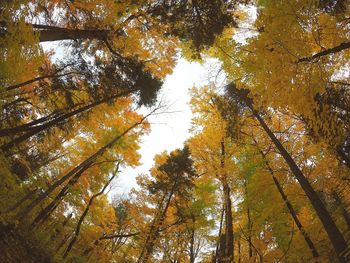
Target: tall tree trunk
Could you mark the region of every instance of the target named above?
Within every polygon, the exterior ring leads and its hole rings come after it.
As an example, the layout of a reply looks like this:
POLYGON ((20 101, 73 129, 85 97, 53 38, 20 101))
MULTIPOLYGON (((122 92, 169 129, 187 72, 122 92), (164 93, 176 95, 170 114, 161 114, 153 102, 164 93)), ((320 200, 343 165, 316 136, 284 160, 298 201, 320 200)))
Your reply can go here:
POLYGON ((9 91, 20 88, 33 83, 37 82, 41 80, 52 78, 57 78, 73 74, 77 74, 77 72, 68 72, 60 74, 57 74, 65 68, 61 69, 60 69, 53 73, 37 77, 30 80, 25 81, 21 83, 16 84, 11 86, 5 87, 6 91, 9 91))
POLYGON ((244 103, 249 107, 254 116, 258 121, 264 130, 278 150, 281 155, 284 159, 307 196, 311 204, 315 210, 325 230, 326 231, 335 251, 339 258, 340 262, 344 263, 348 261, 343 254, 347 248, 347 244, 342 234, 335 223, 325 206, 319 197, 293 159, 281 143, 267 125, 262 117, 258 111, 254 109, 253 104, 253 100, 248 97, 249 91, 247 90, 238 90, 235 86, 231 84, 228 88, 244 103))
MULTIPOLYGON (((225 261, 223 262, 232 262, 234 257, 234 249, 233 244, 234 240, 233 231, 232 208, 232 205, 230 193, 230 188, 227 181, 227 174, 224 172, 223 176, 222 181, 223 179, 223 188, 224 196, 225 212, 226 210, 225 217, 225 250, 224 248, 225 254, 225 261)), ((221 141, 221 167, 223 171, 224 171, 225 167, 225 157, 226 157, 224 141, 221 141)))
POLYGON ((298 60, 298 63, 303 62, 311 62, 316 59, 328 55, 337 53, 347 49, 350 48, 350 42, 344 42, 337 46, 332 48, 328 49, 325 50, 315 54, 309 57, 305 57, 298 60))
MULTIPOLYGON (((247 240, 248 238, 248 244, 249 248, 248 253, 249 258, 252 258, 253 256, 252 238, 252 226, 250 210, 249 203, 247 205, 247 217, 248 231, 248 235, 247 240)), ((246 198, 248 198, 247 180, 247 178, 244 182, 245 192, 246 198)))
POLYGON ((225 263, 226 259, 226 232, 223 232, 221 236, 220 237, 220 243, 219 247, 218 260, 217 262, 220 263, 225 263))
POLYGON ((63 28, 51 26, 32 24, 33 28, 35 29, 35 33, 39 36, 39 41, 42 42, 54 41, 67 40, 93 39, 102 40, 106 40, 111 32, 110 30, 100 29, 91 29, 93 30, 85 29, 75 29, 63 28))
POLYGON ((225 261, 223 262, 233 262, 234 254, 234 243, 233 245, 234 239, 233 232, 232 211, 232 207, 230 193, 230 188, 226 183, 224 186, 224 191, 226 207, 225 220, 226 224, 225 225, 225 231, 226 235, 225 236, 226 240, 225 245, 226 243, 225 250, 225 261))
POLYGON ((294 221, 302 235, 310 250, 310 251, 314 258, 318 258, 319 254, 313 242, 309 236, 305 229, 301 223, 292 205, 288 199, 288 198, 280 184, 277 178, 275 177, 274 172, 267 159, 266 156, 258 146, 256 141, 254 138, 254 141, 257 147, 259 152, 262 157, 265 164, 271 175, 275 185, 282 198, 288 209, 294 221))
POLYGON ((190 230, 191 237, 190 242, 190 263, 195 263, 196 254, 194 246, 195 246, 195 218, 193 214, 192 216, 192 226, 190 230))
POLYGON ((15 203, 15 204, 5 211, 5 213, 9 213, 12 212, 22 205, 25 202, 31 199, 36 195, 39 193, 39 189, 35 188, 36 189, 31 190, 22 198, 15 203))
POLYGON ((70 235, 70 233, 68 233, 62 240, 58 247, 56 249, 54 253, 55 256, 69 239, 70 235))
POLYGON ((31 211, 51 194, 51 193, 65 182, 71 178, 71 179, 67 184, 61 191, 60 194, 46 207, 51 209, 55 207, 54 205, 60 201, 59 195, 66 194, 66 188, 68 191, 68 187, 74 185, 76 180, 78 180, 82 172, 88 169, 93 162, 99 157, 103 155, 106 150, 110 148, 120 139, 133 129, 143 123, 149 116, 155 112, 155 110, 153 110, 139 121, 135 123, 127 129, 121 134, 117 136, 108 143, 93 154, 88 158, 52 184, 47 190, 43 192, 18 214, 17 217, 19 221, 23 220, 31 211))
POLYGON ((89 201, 83 213, 80 218, 76 227, 73 239, 70 242, 64 254, 63 258, 66 258, 74 245, 80 233, 81 226, 85 218, 88 213, 91 206, 96 198, 103 194, 112 181, 116 176, 119 170, 119 162, 116 169, 111 177, 106 183, 100 191, 92 196, 89 201))
POLYGON ((219 250, 220 240, 222 232, 223 221, 225 212, 225 205, 224 203, 221 211, 221 213, 220 222, 218 236, 214 258, 214 263, 216 263, 218 259, 219 255, 219 250))
POLYGON ((61 227, 60 228, 56 228, 54 232, 51 236, 49 241, 48 242, 48 243, 52 243, 62 232, 64 229, 64 228, 68 223, 72 217, 73 215, 73 213, 70 213, 65 219, 63 222, 61 227))
POLYGON ((334 191, 332 194, 335 200, 338 207, 340 207, 342 215, 343 215, 344 220, 346 223, 348 229, 350 230, 350 216, 346 209, 345 210, 345 206, 337 192, 334 191))
POLYGON ((288 199, 282 188, 277 179, 273 174, 272 176, 273 180, 278 190, 288 209, 292 217, 300 232, 302 233, 303 237, 307 244, 314 258, 317 258, 319 255, 315 246, 305 229, 299 220, 295 211, 288 199))
MULTIPOLYGON (((176 181, 173 185, 171 190, 166 201, 165 206, 160 215, 155 218, 152 224, 149 232, 145 241, 145 243, 138 259, 137 263, 145 263, 149 262, 149 257, 152 255, 155 243, 159 233, 160 228, 163 223, 172 198, 175 191, 176 183, 176 181)), ((162 207, 163 200, 167 197, 165 196, 164 196, 162 201, 160 204, 162 207)))
POLYGON ((108 98, 98 101, 94 102, 72 111, 62 114, 54 115, 54 119, 49 120, 44 117, 40 119, 39 123, 43 123, 41 125, 33 127, 34 123, 38 124, 38 120, 35 120, 29 123, 18 126, 13 128, 9 128, 0 130, 0 136, 7 136, 22 132, 26 133, 14 139, 7 143, 3 144, 0 148, 4 151, 8 150, 15 145, 24 141, 35 135, 56 125, 58 125, 64 122, 68 119, 78 114, 80 114, 93 108, 101 104, 106 103, 119 97, 122 97, 130 94, 137 90, 129 90, 117 94, 108 98))
POLYGON ((43 209, 40 212, 34 220, 33 222, 33 226, 35 226, 42 222, 46 220, 52 212, 56 209, 58 205, 63 199, 69 191, 71 187, 75 185, 80 177, 82 176, 83 172, 90 168, 93 163, 94 162, 90 162, 90 163, 73 176, 68 182, 60 191, 52 201, 43 209))
POLYGON ((241 263, 241 247, 240 236, 238 239, 238 263, 241 263))
POLYGON ((350 170, 350 159, 341 147, 337 147, 336 150, 337 155, 340 162, 341 163, 344 165, 350 170))

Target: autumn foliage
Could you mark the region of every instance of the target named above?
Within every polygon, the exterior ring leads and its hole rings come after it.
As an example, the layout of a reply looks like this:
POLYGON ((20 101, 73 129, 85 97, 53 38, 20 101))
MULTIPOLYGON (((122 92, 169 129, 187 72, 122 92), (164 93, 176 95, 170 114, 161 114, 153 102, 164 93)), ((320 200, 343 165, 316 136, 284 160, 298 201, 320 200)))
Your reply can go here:
POLYGON ((2 0, 0 7, 0 262, 133 262, 212 263, 287 262, 350 262, 350 81, 349 77, 350 39, 350 4, 344 0, 245 1, 197 0, 122 1, 90 0, 84 1, 2 0), (109 192, 123 169, 140 165, 142 138, 152 130, 148 117, 166 111, 157 96, 165 79, 173 70, 179 57, 203 63, 213 59, 221 66, 215 77, 202 86, 191 88, 192 125, 186 141, 179 149, 154 155, 154 164, 148 173, 137 175, 137 186, 128 193, 118 194, 109 192))

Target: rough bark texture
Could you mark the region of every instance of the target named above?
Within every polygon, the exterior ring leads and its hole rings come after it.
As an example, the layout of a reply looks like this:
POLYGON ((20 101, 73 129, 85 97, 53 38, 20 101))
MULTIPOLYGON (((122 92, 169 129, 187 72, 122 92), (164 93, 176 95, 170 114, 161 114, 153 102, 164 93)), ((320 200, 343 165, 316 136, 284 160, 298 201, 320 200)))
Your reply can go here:
POLYGON ((66 40, 73 40, 88 39, 93 40, 91 39, 103 40, 107 39, 110 32, 109 30, 100 30, 96 29, 96 30, 73 29, 54 27, 46 26, 34 25, 32 26, 37 30, 35 30, 39 37, 39 41, 42 42, 66 40))
POLYGON ((247 96, 250 92, 246 90, 241 90, 237 89, 233 84, 228 87, 230 90, 230 92, 234 93, 240 100, 242 102, 248 106, 253 114, 282 156, 305 193, 310 201, 311 204, 315 210, 325 230, 326 231, 335 251, 339 258, 340 262, 348 262, 344 255, 347 248, 347 244, 342 234, 329 213, 321 200, 298 166, 288 152, 270 129, 263 119, 260 114, 253 106, 253 100, 247 96))
MULTIPOLYGON (((227 176, 225 172, 222 176, 223 192, 224 196, 225 216, 225 233, 224 235, 225 241, 221 243, 221 248, 220 250, 222 254, 219 259, 219 262, 232 262, 234 257, 234 246, 233 242, 234 242, 233 228, 232 209, 232 205, 230 193, 230 188, 227 181, 227 176)), ((221 145, 221 167, 223 171, 225 168, 225 156, 226 156, 224 143, 222 140, 221 145)))
POLYGON ((318 58, 320 58, 324 56, 337 53, 349 48, 350 48, 350 42, 344 42, 337 46, 332 48, 328 49, 325 50, 315 54, 309 57, 305 57, 298 60, 299 64, 301 62, 310 62, 318 58))

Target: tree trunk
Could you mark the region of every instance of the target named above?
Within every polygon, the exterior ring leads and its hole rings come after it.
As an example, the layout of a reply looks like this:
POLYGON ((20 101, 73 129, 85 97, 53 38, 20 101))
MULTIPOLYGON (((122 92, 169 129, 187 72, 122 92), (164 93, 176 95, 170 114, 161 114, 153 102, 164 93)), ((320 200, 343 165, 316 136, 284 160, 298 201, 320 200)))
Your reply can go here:
POLYGON ((339 258, 340 262, 345 263, 347 260, 343 254, 347 248, 347 244, 343 236, 329 213, 319 197, 306 178, 293 159, 281 143, 267 125, 264 120, 260 115, 258 111, 254 109, 253 104, 253 100, 248 97, 249 91, 247 90, 241 90, 237 89, 233 84, 229 87, 231 92, 234 92, 237 97, 248 106, 253 114, 278 150, 281 155, 284 159, 307 196, 309 199, 311 204, 315 210, 325 230, 326 231, 335 251, 339 258))
MULTIPOLYGON (((137 263, 146 263, 149 261, 149 257, 152 255, 155 242, 158 236, 160 227, 163 223, 165 216, 170 205, 171 200, 174 193, 175 192, 176 182, 173 185, 171 190, 166 201, 165 206, 160 215, 159 218, 155 218, 152 224, 149 232, 146 239, 145 244, 142 250, 138 259, 137 263)), ((165 197, 164 195, 162 202, 160 204, 161 206, 165 197)))
POLYGON ((240 238, 238 238, 238 263, 241 263, 241 247, 240 238))
MULTIPOLYGON (((249 203, 247 205, 247 214, 248 232, 248 237, 249 253, 248 252, 249 259, 253 257, 252 239, 252 227, 251 216, 250 212, 249 203)), ((247 178, 244 183, 246 197, 248 198, 247 180, 247 178)))
POLYGON ((39 193, 39 189, 35 189, 37 188, 34 189, 29 191, 25 196, 15 203, 15 204, 5 211, 5 213, 9 213, 12 212, 22 205, 22 204, 32 198, 39 193))
POLYGON ((319 255, 314 244, 310 238, 308 234, 304 228, 299 220, 295 211, 288 199, 282 188, 277 179, 273 174, 272 176, 273 180, 279 192, 289 211, 293 219, 299 230, 302 234, 314 258, 317 258, 319 255))
MULTIPOLYGON (((89 168, 92 163, 99 157, 102 156, 105 151, 110 148, 120 139, 133 129, 143 123, 155 110, 153 110, 139 121, 135 123, 127 129, 121 134, 117 136, 113 139, 107 144, 101 148, 96 152, 77 166, 71 170, 69 172, 54 183, 45 191, 41 194, 34 200, 24 209, 17 215, 19 221, 23 220, 35 207, 45 199, 56 189, 60 186, 66 181, 70 178, 73 177, 70 181, 66 186, 70 185, 75 184, 73 178, 79 179, 82 172, 89 168), (73 176, 79 174, 79 176, 73 176)), ((59 192, 64 195, 63 189, 59 192)), ((49 206, 53 208, 54 206, 50 204, 49 206)), ((59 200, 56 201, 59 202, 59 200)))
POLYGON ((33 226, 35 226, 42 222, 46 220, 51 213, 56 209, 58 205, 63 199, 68 192, 71 187, 74 186, 85 170, 86 171, 91 166, 93 162, 90 162, 88 165, 83 168, 71 178, 68 182, 61 190, 51 202, 43 209, 41 211, 34 220, 33 222, 33 226))
POLYGON ((4 129, 0 130, 0 136, 6 136, 12 135, 15 133, 26 132, 26 133, 14 139, 7 143, 3 144, 0 148, 4 151, 8 150, 17 144, 22 142, 39 133, 54 126, 62 123, 71 117, 89 110, 101 104, 106 103, 119 97, 128 95, 137 90, 129 90, 117 94, 111 97, 98 101, 92 103, 67 113, 55 115, 54 119, 50 120, 44 117, 39 121, 42 125, 31 127, 35 124, 38 124, 38 120, 35 120, 30 123, 25 124, 12 128, 4 129))
POLYGON ((0 129, 0 137, 11 136, 15 135, 15 134, 28 131, 33 126, 39 124, 44 123, 60 116, 63 114, 63 111, 59 110, 57 110, 53 112, 46 116, 41 117, 32 121, 28 123, 22 124, 18 126, 10 128, 6 128, 0 129))
POLYGON ((221 215, 219 229, 217 242, 216 247, 214 258, 214 263, 216 263, 218 259, 219 254, 219 250, 220 240, 222 232, 223 220, 225 212, 225 205, 224 203, 221 211, 221 215))
POLYGON ((60 228, 56 228, 54 232, 51 236, 49 242, 48 240, 48 244, 53 242, 62 232, 64 229, 64 228, 68 223, 72 217, 73 215, 73 213, 70 213, 63 222, 61 227, 60 228))
POLYGON ((350 230, 350 216, 346 209, 345 210, 345 206, 337 192, 334 191, 332 194, 335 200, 338 207, 340 207, 342 215, 343 215, 344 220, 346 223, 348 229, 350 230))
POLYGON ((225 220, 225 235, 226 240, 225 245, 225 261, 223 262, 233 262, 234 252, 233 243, 234 239, 233 232, 232 211, 232 207, 230 195, 230 187, 226 184, 224 187, 224 191, 226 207, 225 220))
MULTIPOLYGON (((230 193, 230 188, 227 181, 227 176, 225 172, 222 179, 223 183, 224 200, 225 208, 225 240, 226 238, 224 251, 225 253, 225 260, 222 262, 232 262, 234 257, 234 253, 233 240, 234 239, 233 232, 232 208, 232 205, 230 193)), ((224 141, 221 141, 221 167, 223 171, 225 168, 225 155, 226 157, 224 141)))
POLYGON ((33 28, 35 29, 35 33, 38 34, 40 42, 57 41, 64 40, 74 40, 89 39, 106 40, 111 32, 109 31, 111 30, 97 29, 90 30, 86 29, 74 29, 55 27, 50 26, 38 25, 32 24, 33 28))
POLYGON ((349 48, 350 48, 350 42, 344 42, 337 46, 332 48, 328 49, 325 50, 315 54, 309 57, 305 57, 298 60, 298 63, 303 62, 311 62, 316 59, 324 56, 337 53, 349 48))
POLYGON ((56 249, 54 253, 55 256, 69 239, 70 238, 70 234, 67 234, 62 240, 58 247, 56 249))
POLYGON ((195 218, 192 214, 192 229, 189 231, 191 231, 190 248, 190 263, 195 263, 195 261, 196 255, 194 245, 195 247, 195 225, 194 227, 195 222, 195 218))
POLYGON ((226 253, 225 248, 226 250, 226 234, 224 231, 220 237, 220 244, 219 246, 218 261, 216 262, 221 263, 225 263, 225 259, 226 253))
POLYGON ((27 81, 10 86, 6 87, 6 91, 10 91, 28 85, 39 81, 42 80, 50 78, 56 78, 65 76, 73 74, 78 72, 68 72, 60 74, 56 74, 63 70, 64 69, 59 69, 61 70, 58 70, 54 73, 53 74, 49 74, 37 77, 27 81))
MULTIPOLYGON (((258 150, 262 157, 264 162, 271 175, 275 185, 278 190, 292 217, 299 230, 303 236, 303 237, 309 248, 314 258, 317 258, 319 255, 317 250, 313 242, 309 236, 305 229, 301 223, 292 205, 288 199, 279 182, 276 177, 275 178, 274 172, 266 158, 266 153, 265 155, 259 147, 258 146, 258 150)), ((257 143, 254 138, 254 141, 257 145, 257 143)))
POLYGON ((92 196, 89 201, 84 211, 79 220, 76 228, 74 237, 69 244, 64 254, 63 258, 66 258, 74 245, 80 233, 81 226, 85 218, 88 213, 90 208, 93 203, 94 199, 95 199, 104 193, 104 192, 109 185, 116 176, 119 170, 119 162, 116 169, 111 177, 100 191, 92 196))
POLYGON ((341 147, 337 147, 336 150, 336 152, 338 156, 339 161, 344 165, 350 170, 350 158, 345 153, 342 149, 341 147))

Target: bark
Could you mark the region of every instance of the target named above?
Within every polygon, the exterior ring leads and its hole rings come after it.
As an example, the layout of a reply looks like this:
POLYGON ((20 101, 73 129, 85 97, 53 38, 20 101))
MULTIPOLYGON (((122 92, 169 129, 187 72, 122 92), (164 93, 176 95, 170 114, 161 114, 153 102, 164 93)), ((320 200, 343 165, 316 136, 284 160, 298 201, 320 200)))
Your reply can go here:
POLYGON ((232 213, 232 207, 230 195, 230 187, 226 184, 224 187, 224 191, 226 203, 226 211, 225 216, 226 216, 225 220, 226 224, 225 231, 226 235, 225 236, 226 240, 225 245, 225 261, 223 262, 233 262, 234 254, 233 244, 234 238, 233 234, 232 213))
POLYGON ((95 39, 99 40, 103 40, 107 39, 109 34, 111 33, 110 30, 100 29, 94 29, 90 30, 86 29, 73 29, 56 27, 52 26, 36 25, 32 25, 35 30, 36 34, 38 34, 40 42, 46 42, 66 40, 75 40, 88 39, 92 40, 95 39))
MULTIPOLYGON (((248 203, 247 209, 247 213, 248 229, 248 237, 249 253, 249 258, 252 258, 253 256, 252 239, 252 226, 250 210, 249 205, 248 203)), ((247 183, 245 180, 244 184, 246 197, 248 197, 247 183)))
POLYGON ((277 179, 274 175, 272 175, 273 179, 274 182, 279 192, 289 211, 293 219, 299 230, 302 234, 314 258, 317 258, 319 255, 315 246, 305 229, 299 220, 299 219, 294 209, 288 199, 282 188, 277 179))
POLYGON ((342 163, 344 165, 350 170, 350 160, 349 158, 341 148, 342 147, 337 147, 336 150, 336 152, 338 156, 340 163, 342 163))
POLYGON ((22 132, 26 132, 24 134, 14 139, 7 143, 3 144, 0 148, 4 151, 8 150, 14 146, 28 139, 37 134, 54 126, 64 123, 68 119, 76 115, 87 111, 101 104, 106 103, 119 97, 123 97, 137 90, 128 90, 130 91, 125 91, 108 98, 94 102, 72 111, 67 113, 54 115, 54 119, 50 119, 44 117, 39 119, 41 121, 35 120, 26 124, 12 128, 4 129, 0 130, 0 136, 7 136, 22 132), (43 123, 38 126, 32 126, 39 123, 43 123))
POLYGON ((5 90, 8 91, 9 91, 20 88, 33 83, 37 82, 41 80, 52 78, 57 78, 69 75, 76 73, 77 72, 68 72, 60 74, 56 74, 63 70, 64 69, 59 69, 61 70, 58 70, 54 73, 53 74, 49 74, 37 77, 27 81, 10 86, 6 87, 5 90))
POLYGON ((55 256, 69 239, 70 235, 71 234, 67 234, 62 240, 58 247, 56 249, 54 253, 55 256))
POLYGON ((124 234, 108 235, 100 237, 99 240, 104 240, 118 238, 124 238, 136 236, 140 234, 142 232, 133 232, 135 233, 124 234))
POLYGON ((298 60, 298 63, 303 62, 311 62, 316 59, 328 55, 337 53, 347 49, 350 48, 350 42, 344 42, 337 46, 332 48, 328 49, 325 50, 315 54, 309 57, 305 57, 298 60))
POLYGON ((221 233, 222 232, 223 220, 225 212, 225 205, 223 205, 221 213, 221 216, 219 228, 218 238, 217 242, 216 247, 214 258, 214 263, 216 263, 218 259, 219 253, 219 249, 221 233))
POLYGON ((238 240, 238 263, 241 263, 241 248, 240 237, 238 240))
POLYGON ((6 128, 0 129, 0 137, 8 136, 12 136, 18 133, 24 132, 28 130, 33 126, 39 124, 49 121, 51 119, 56 118, 62 114, 64 113, 60 110, 56 110, 58 111, 55 111, 46 116, 36 119, 28 123, 24 124, 14 127, 10 128, 6 128))
POLYGON ((56 228, 54 232, 51 237, 49 242, 52 242, 63 232, 64 228, 68 223, 72 217, 73 215, 73 213, 70 213, 63 222, 61 227, 60 228, 56 228))
POLYGON ((64 254, 63 258, 66 258, 74 245, 80 233, 81 226, 85 218, 88 213, 91 206, 96 198, 103 194, 112 181, 116 176, 119 170, 119 162, 115 171, 111 177, 99 192, 93 195, 90 199, 83 213, 79 219, 78 223, 76 227, 73 239, 72 239, 67 248, 64 254))
MULTIPOLYGON (((108 143, 77 166, 71 170, 66 174, 50 186, 47 190, 43 192, 24 209, 17 215, 19 221, 23 220, 31 211, 51 194, 51 193, 65 182, 71 178, 71 179, 66 186, 70 186, 75 183, 74 181, 79 179, 82 172, 88 169, 93 162, 99 157, 103 155, 106 150, 110 148, 120 139, 133 129, 138 126, 142 124, 155 110, 153 110, 139 121, 135 123, 127 129, 121 134, 117 136, 108 143)), ((64 187, 59 194, 64 194, 63 189, 68 187, 64 187)), ((54 205, 48 205, 52 208, 54 208, 54 205)), ((57 199, 55 202, 59 202, 61 200, 57 199)))
POLYGON ((189 231, 191 231, 190 248, 190 263, 194 263, 195 261, 196 255, 194 245, 195 247, 195 231, 194 226, 195 222, 195 218, 192 214, 192 223, 193 225, 191 230, 189 231))
MULTIPOLYGON (((163 223, 165 216, 170 205, 171 200, 174 194, 176 186, 176 181, 173 185, 171 190, 166 201, 165 206, 160 215, 159 218, 155 218, 155 219, 152 224, 144 245, 139 257, 137 263, 145 263, 149 262, 149 258, 153 252, 153 249, 157 238, 160 231, 160 227, 163 223)), ((162 202, 163 201, 165 197, 166 198, 164 195, 162 202)))
POLYGON ((8 108, 17 104, 23 102, 26 104, 28 104, 32 105, 32 103, 28 101, 28 97, 20 97, 10 102, 6 103, 1 106, 4 109, 8 109, 8 108))
POLYGON ((220 242, 218 256, 218 261, 216 262, 220 263, 224 263, 225 262, 226 250, 225 252, 226 244, 226 232, 224 232, 220 237, 220 242))
MULTIPOLYGON (((227 177, 226 172, 223 176, 223 188, 224 194, 225 212, 226 210, 225 217, 225 250, 224 248, 225 254, 225 260, 222 262, 232 262, 234 257, 233 238, 234 240, 233 231, 232 209, 232 204, 230 194, 230 188, 227 181, 227 177)), ((225 167, 225 146, 223 140, 221 143, 221 168, 224 169, 225 167)))
POLYGON ((5 211, 5 213, 9 213, 15 210, 22 205, 22 204, 28 200, 33 198, 33 197, 39 193, 39 191, 38 189, 34 189, 32 190, 31 190, 22 198, 15 203, 15 204, 5 211))
POLYGON ((253 105, 253 101, 247 96, 250 91, 244 90, 238 90, 235 86, 231 85, 231 92, 234 92, 237 97, 245 104, 249 107, 254 116, 258 121, 264 130, 278 150, 281 155, 282 156, 305 193, 310 201, 311 204, 315 210, 330 240, 335 251, 339 258, 340 262, 348 262, 343 253, 347 250, 347 244, 342 234, 327 210, 325 206, 300 169, 291 156, 267 125, 261 115, 258 111, 254 109, 253 105))
POLYGON ((350 229, 350 216, 346 209, 345 210, 345 206, 337 192, 334 191, 333 194, 332 194, 335 200, 338 207, 340 207, 342 215, 343 215, 344 220, 346 223, 348 229, 350 229))
POLYGON ((87 166, 82 169, 71 178, 68 182, 60 191, 52 201, 42 210, 41 211, 34 220, 33 222, 33 226, 37 225, 42 222, 46 220, 51 213, 56 209, 58 205, 63 199, 68 192, 71 187, 74 186, 85 170, 86 171, 91 166, 93 162, 90 162, 87 166))
MULTIPOLYGON (((279 182, 277 178, 275 177, 274 172, 266 158, 266 154, 265 154, 258 148, 259 152, 262 157, 264 162, 271 175, 275 185, 282 198, 288 209, 294 221, 302 235, 310 250, 314 258, 320 257, 319 256, 319 254, 313 242, 309 236, 305 229, 301 223, 293 207, 284 191, 279 182)), ((257 142, 254 139, 255 143, 257 142)))

